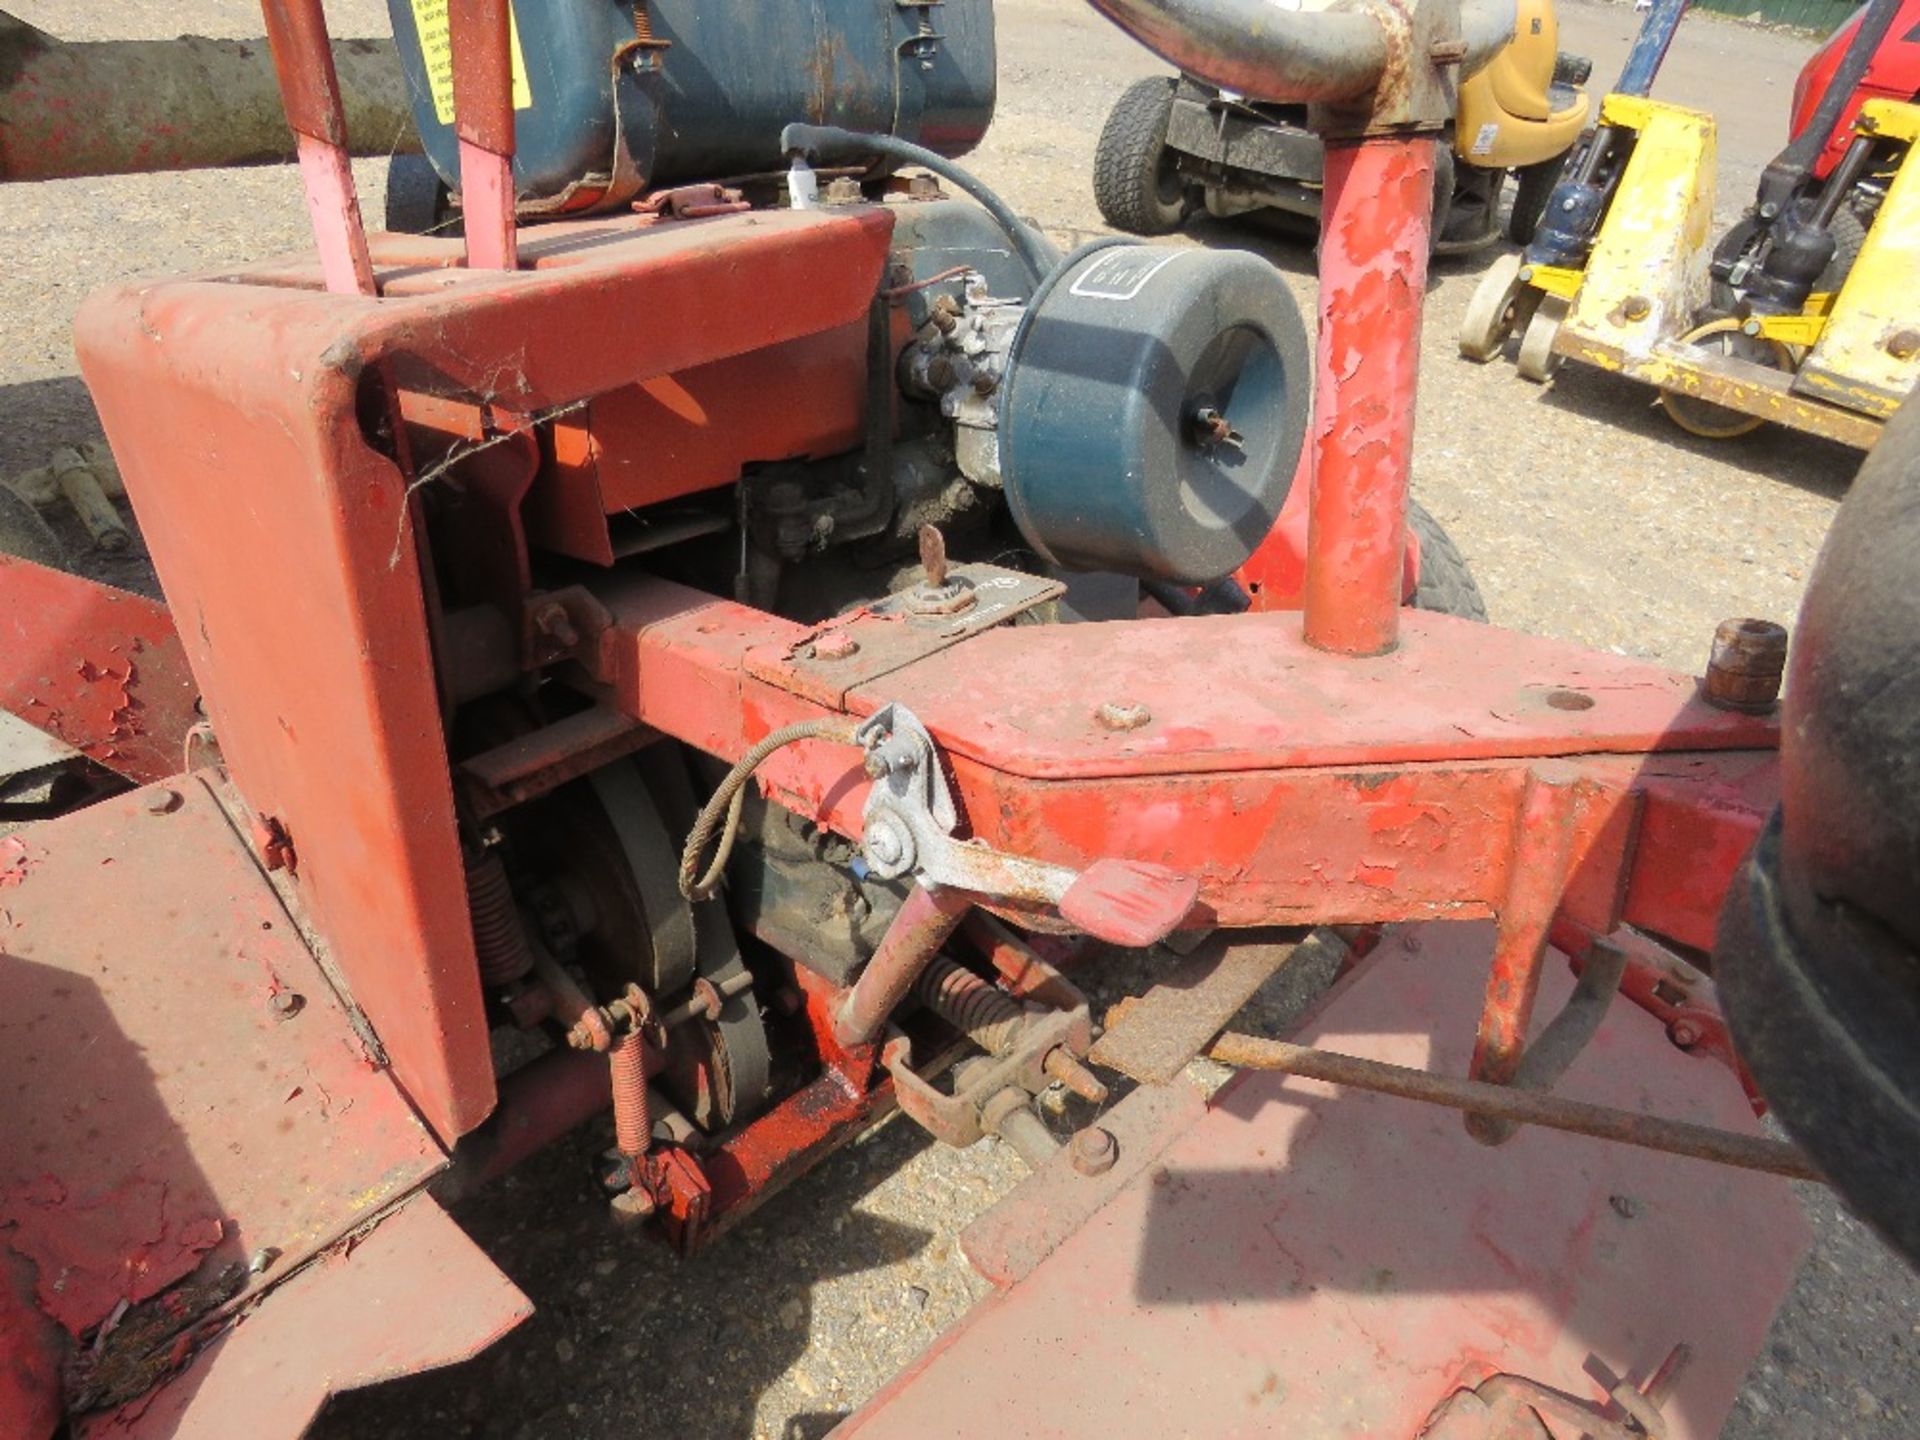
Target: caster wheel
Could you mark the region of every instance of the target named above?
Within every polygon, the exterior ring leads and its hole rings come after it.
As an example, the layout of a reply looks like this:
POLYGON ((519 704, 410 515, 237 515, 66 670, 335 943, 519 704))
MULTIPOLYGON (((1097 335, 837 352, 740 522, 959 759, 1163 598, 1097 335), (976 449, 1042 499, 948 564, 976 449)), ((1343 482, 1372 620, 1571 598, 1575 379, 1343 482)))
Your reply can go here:
POLYGON ((1543 294, 1527 324, 1522 339, 1517 362, 1517 369, 1521 376, 1536 383, 1545 384, 1550 380, 1559 367, 1563 357, 1554 352, 1553 344, 1559 328, 1570 309, 1569 301, 1559 296, 1543 294))
MULTIPOLYGON (((1675 423, 1691 434, 1710 439, 1731 439, 1750 433, 1766 423, 1762 418, 1685 393, 1663 389, 1660 396, 1661 406, 1675 423)), ((1715 322, 1688 333, 1681 342, 1709 353, 1729 357, 1775 370, 1792 370, 1793 353, 1780 341, 1748 336, 1726 322, 1715 322)))
POLYGON ((1483 363, 1496 357, 1514 331, 1526 326, 1542 294, 1519 278, 1523 260, 1516 253, 1499 257, 1488 268, 1469 303, 1458 334, 1459 353, 1465 358, 1483 363))

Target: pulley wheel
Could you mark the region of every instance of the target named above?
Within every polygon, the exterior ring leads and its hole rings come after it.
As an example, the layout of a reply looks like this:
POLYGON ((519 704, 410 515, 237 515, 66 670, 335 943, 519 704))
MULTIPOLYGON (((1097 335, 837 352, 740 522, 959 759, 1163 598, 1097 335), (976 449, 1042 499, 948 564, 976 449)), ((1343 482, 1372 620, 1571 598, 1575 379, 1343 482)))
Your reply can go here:
MULTIPOLYGON (((765 1101, 770 1087, 771 1053, 758 1005, 751 991, 727 999, 717 1021, 702 1016, 682 1022, 669 1032, 662 1086, 698 1127, 710 1133, 722 1130, 747 1117, 765 1101)), ((717 981, 743 967, 737 958, 723 974, 707 977, 717 981)))
MULTIPOLYGON (((1692 434, 1709 439, 1731 439, 1750 433, 1765 423, 1764 418, 1672 389, 1661 391, 1660 404, 1675 424, 1692 434)), ((1775 370, 1792 370, 1793 354, 1782 342, 1748 335, 1726 322, 1711 322, 1682 337, 1682 342, 1701 350, 1775 370)))
POLYGON ((1526 325, 1542 293, 1521 280, 1522 256, 1508 253, 1495 260, 1486 270, 1469 303, 1457 337, 1461 356, 1482 363, 1495 359, 1515 329, 1526 325))
POLYGON ((1536 383, 1544 384, 1550 380, 1559 367, 1563 358, 1552 349, 1559 329, 1570 309, 1570 302, 1562 296, 1543 293, 1526 324, 1517 360, 1517 370, 1522 377, 1536 383))

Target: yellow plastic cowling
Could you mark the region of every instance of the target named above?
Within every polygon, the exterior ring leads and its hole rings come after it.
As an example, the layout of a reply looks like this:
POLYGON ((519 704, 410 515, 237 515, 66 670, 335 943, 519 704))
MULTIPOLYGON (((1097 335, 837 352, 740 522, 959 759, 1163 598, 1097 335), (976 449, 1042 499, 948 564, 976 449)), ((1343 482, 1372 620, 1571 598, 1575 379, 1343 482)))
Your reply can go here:
POLYGON ((1491 62, 1460 85, 1454 150, 1460 162, 1482 168, 1519 168, 1553 158, 1570 148, 1587 122, 1590 105, 1584 92, 1577 92, 1574 101, 1557 112, 1551 106, 1551 82, 1558 55, 1557 20, 1551 0, 1519 0, 1515 37, 1491 62))

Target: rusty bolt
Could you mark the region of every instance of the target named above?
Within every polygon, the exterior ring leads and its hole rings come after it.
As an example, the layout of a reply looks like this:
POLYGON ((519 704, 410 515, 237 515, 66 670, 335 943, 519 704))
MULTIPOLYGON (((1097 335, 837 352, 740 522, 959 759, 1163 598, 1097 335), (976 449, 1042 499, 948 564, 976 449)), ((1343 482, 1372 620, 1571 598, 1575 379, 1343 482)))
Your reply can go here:
POLYGON ((1111 1132, 1101 1127, 1087 1127, 1076 1132, 1070 1143, 1071 1161, 1076 1171, 1085 1176, 1097 1176, 1113 1168, 1117 1158, 1117 1142, 1111 1132))
POLYGON ((565 607, 557 602, 542 606, 535 616, 535 624, 540 633, 552 641, 562 649, 571 650, 579 643, 579 636, 565 607))
POLYGON ((948 562, 944 538, 939 529, 932 524, 924 524, 919 529, 917 539, 920 558, 925 574, 925 583, 928 588, 937 589, 946 585, 948 573, 948 562))
POLYGON ((1891 356, 1903 361, 1914 357, 1920 350, 1920 331, 1909 328, 1904 328, 1895 332, 1886 342, 1886 349, 1891 356))
POLYGON ((859 651, 860 646, 852 636, 843 630, 834 630, 820 636, 813 644, 813 657, 818 660, 835 661, 849 658, 859 651))
POLYGON ((1110 731, 1123 732, 1138 729, 1150 723, 1151 715, 1147 707, 1138 703, 1109 701, 1101 704, 1095 711, 1095 719, 1100 726, 1110 731))
POLYGON ((942 198, 944 193, 937 178, 931 175, 918 173, 911 176, 908 183, 908 198, 915 201, 936 200, 942 198))
POLYGON ((284 1021, 297 1015, 304 1007, 304 997, 297 993, 284 989, 275 989, 268 998, 269 1009, 276 1019, 284 1021))
POLYGON ((1435 40, 1429 47, 1429 58, 1435 64, 1441 66, 1449 66, 1458 64, 1465 60, 1468 48, 1466 40, 1460 38, 1435 40))
POLYGON ((1787 650, 1787 631, 1780 625, 1760 619, 1738 618, 1722 622, 1715 631, 1704 687, 1706 700, 1720 708, 1751 713, 1764 713, 1772 709, 1779 697, 1787 650))
POLYGON ((821 197, 829 204, 849 204, 859 202, 864 196, 859 182, 850 176, 838 176, 827 185, 821 197))
POLYGON ((636 1185, 610 1198, 609 1202, 615 1221, 625 1224, 637 1224, 647 1219, 655 1212, 656 1204, 654 1198, 644 1187, 636 1185))
POLYGON ((171 813, 181 805, 183 799, 178 792, 171 789, 160 789, 148 793, 144 801, 144 806, 148 815, 163 816, 171 813))

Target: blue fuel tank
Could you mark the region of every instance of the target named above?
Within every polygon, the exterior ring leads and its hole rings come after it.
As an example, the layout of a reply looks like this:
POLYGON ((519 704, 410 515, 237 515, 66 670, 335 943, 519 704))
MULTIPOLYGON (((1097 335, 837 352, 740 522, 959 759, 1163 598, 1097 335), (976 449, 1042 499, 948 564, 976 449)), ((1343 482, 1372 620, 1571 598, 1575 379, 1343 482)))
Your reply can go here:
MULTIPOLYGON (((895 135, 952 157, 979 142, 991 118, 997 86, 992 0, 813 0, 804 4, 722 0, 512 0, 516 190, 522 215, 577 213, 617 206, 647 188, 772 171, 785 165, 778 140, 782 126, 797 119, 895 135)), ((395 37, 425 152, 443 181, 459 186, 446 0, 388 0, 395 37)))

